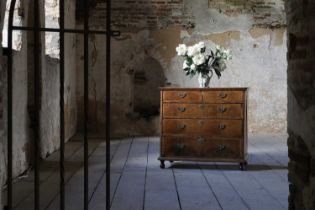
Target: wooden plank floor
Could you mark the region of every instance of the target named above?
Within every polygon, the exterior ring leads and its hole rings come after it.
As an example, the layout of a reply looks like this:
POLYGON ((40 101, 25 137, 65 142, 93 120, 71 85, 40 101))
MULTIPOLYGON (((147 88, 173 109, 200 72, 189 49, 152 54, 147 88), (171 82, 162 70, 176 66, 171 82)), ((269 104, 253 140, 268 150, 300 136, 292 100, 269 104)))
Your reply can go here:
MULTIPOLYGON (((288 208, 287 200, 288 194, 287 167, 288 157, 287 159, 286 135, 252 135, 249 139, 249 165, 247 171, 240 171, 237 164, 229 163, 194 163, 176 162, 172 165, 166 162, 166 169, 160 169, 157 159, 159 152, 159 137, 132 138, 112 141, 111 168, 111 209, 116 210, 181 210, 214 210, 218 209, 231 210, 280 210, 288 208)), ((66 209, 78 210, 83 209, 83 169, 82 165, 83 155, 83 145, 77 138, 66 144, 66 209)), ((105 146, 103 142, 92 138, 89 149, 89 169, 90 173, 89 180, 90 210, 96 210, 105 209, 105 146)), ((41 209, 58 210, 59 206, 58 188, 59 184, 58 164, 59 154, 55 153, 41 164, 41 209)), ((33 178, 32 173, 14 184, 14 203, 15 209, 28 210, 33 210, 33 178)))

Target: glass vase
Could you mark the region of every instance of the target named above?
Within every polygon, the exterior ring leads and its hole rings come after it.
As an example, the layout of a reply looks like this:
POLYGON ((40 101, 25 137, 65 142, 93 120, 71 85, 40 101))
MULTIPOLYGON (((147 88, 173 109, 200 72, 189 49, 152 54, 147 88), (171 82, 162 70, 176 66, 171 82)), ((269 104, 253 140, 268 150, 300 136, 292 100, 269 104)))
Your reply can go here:
POLYGON ((209 88, 210 82, 211 77, 210 76, 209 74, 199 74, 198 77, 199 87, 202 88, 209 88))

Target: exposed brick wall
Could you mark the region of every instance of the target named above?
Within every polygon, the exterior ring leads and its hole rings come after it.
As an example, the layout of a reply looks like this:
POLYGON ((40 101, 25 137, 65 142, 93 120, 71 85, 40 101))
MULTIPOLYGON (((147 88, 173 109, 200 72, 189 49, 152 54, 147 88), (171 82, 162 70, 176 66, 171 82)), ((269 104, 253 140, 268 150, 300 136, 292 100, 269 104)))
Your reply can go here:
POLYGON ((283 0, 232 0, 234 1, 228 0, 208 0, 209 8, 213 8, 218 10, 223 13, 229 16, 235 16, 241 14, 247 14, 252 16, 254 21, 254 26, 259 27, 280 27, 285 25, 285 21, 284 2, 283 0))
MULTIPOLYGON (((113 26, 123 31, 136 31, 144 29, 160 29, 169 26, 180 26, 186 28, 193 28, 195 24, 195 19, 185 0, 113 0, 112 13, 113 26)), ((232 0, 207 0, 209 9, 214 9, 228 16, 247 15, 251 16, 253 20, 253 26, 258 27, 271 28, 282 27, 286 24, 283 0, 232 0)), ((105 12, 106 4, 99 1, 94 1, 91 10, 91 23, 96 27, 104 27, 105 19, 105 12)), ((83 17, 82 12, 80 17, 83 17)))
POLYGON ((287 55, 288 61, 288 127, 289 135, 288 142, 290 163, 289 161, 289 179, 290 183, 289 210, 311 210, 315 209, 315 168, 314 145, 315 134, 314 130, 315 126, 315 94, 314 90, 315 86, 315 30, 314 26, 315 22, 315 18, 314 14, 315 8, 315 1, 287 0, 286 5, 288 28, 288 53, 287 55))
MULTIPOLYGON (((113 26, 123 31, 136 31, 146 29, 159 29, 170 25, 174 26, 180 26, 188 28, 194 27, 193 26, 194 19, 191 12, 188 12, 187 8, 185 8, 183 0, 113 0, 112 7, 112 14, 113 26)), ((105 15, 106 3, 98 3, 91 11, 91 23, 96 27, 103 27, 105 22, 105 15)))

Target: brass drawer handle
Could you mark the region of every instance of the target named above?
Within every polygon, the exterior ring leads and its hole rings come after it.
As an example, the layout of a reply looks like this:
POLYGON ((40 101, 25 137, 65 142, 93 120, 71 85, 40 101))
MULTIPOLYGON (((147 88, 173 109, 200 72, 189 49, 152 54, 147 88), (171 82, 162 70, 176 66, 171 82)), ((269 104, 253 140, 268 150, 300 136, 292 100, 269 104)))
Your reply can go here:
POLYGON ((227 97, 227 94, 223 92, 220 92, 219 96, 222 100, 223 99, 227 97))
POLYGON ((185 98, 187 95, 187 93, 183 92, 179 93, 178 92, 178 96, 181 98, 185 98))
POLYGON ((180 149, 184 149, 185 148, 185 144, 178 144, 180 143, 176 144, 176 148, 180 149))
POLYGON ((219 145, 218 146, 216 150, 217 153, 220 153, 225 152, 227 147, 225 146, 227 145, 221 144, 219 145))
POLYGON ((227 111, 227 108, 222 106, 218 108, 218 111, 221 113, 223 113, 227 111))
POLYGON ((197 143, 202 143, 206 140, 202 137, 198 137, 197 141, 199 142, 197 143))
POLYGON ((216 127, 218 127, 218 129, 223 130, 227 127, 226 126, 225 124, 220 124, 216 127))
POLYGON ((181 112, 185 112, 186 110, 186 108, 184 107, 178 107, 178 110, 181 112))
POLYGON ((177 124, 176 127, 178 129, 185 129, 186 125, 184 124, 177 124))

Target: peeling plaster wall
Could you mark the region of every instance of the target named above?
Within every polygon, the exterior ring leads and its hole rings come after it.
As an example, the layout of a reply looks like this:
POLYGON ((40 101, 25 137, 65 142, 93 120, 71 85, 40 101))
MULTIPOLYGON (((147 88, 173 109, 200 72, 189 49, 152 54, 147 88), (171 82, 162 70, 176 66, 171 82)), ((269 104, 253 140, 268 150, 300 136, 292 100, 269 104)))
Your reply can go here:
MULTIPOLYGON (((113 0, 113 28, 122 31, 122 36, 113 38, 112 55, 112 128, 113 136, 144 135, 156 135, 159 131, 158 116, 149 118, 141 118, 138 113, 134 111, 135 98, 139 98, 135 89, 134 78, 138 71, 145 71, 149 75, 150 64, 145 63, 148 59, 152 61, 151 65, 159 64, 160 68, 166 79, 162 86, 167 85, 186 87, 197 87, 197 78, 190 79, 186 77, 182 71, 182 59, 176 56, 175 47, 180 43, 192 44, 201 41, 205 41, 208 48, 219 44, 231 49, 234 58, 228 65, 220 80, 214 78, 211 82, 211 87, 233 87, 244 86, 249 87, 249 132, 285 132, 286 128, 287 99, 286 84, 286 37, 284 1, 271 0, 259 1, 249 1, 239 0, 235 1, 217 0, 178 0, 174 1, 164 0, 133 1, 121 0, 113 0)), ((105 82, 105 38, 94 37, 90 38, 90 54, 92 65, 90 73, 91 90, 90 95, 91 112, 90 121, 95 124, 96 131, 104 125, 104 106, 105 96, 104 92, 105 82)), ((91 25, 97 29, 104 29, 106 4, 96 2, 91 10, 91 25)), ((78 88, 78 101, 82 103, 82 86, 78 88)), ((78 38, 78 46, 82 48, 83 40, 78 38)), ((82 18, 78 17, 78 25, 82 27, 82 18)), ((78 67, 78 73, 83 71, 81 63, 78 67)), ((82 58, 82 54, 78 53, 78 58, 82 58)), ((147 97, 143 93, 143 98, 147 97)))

